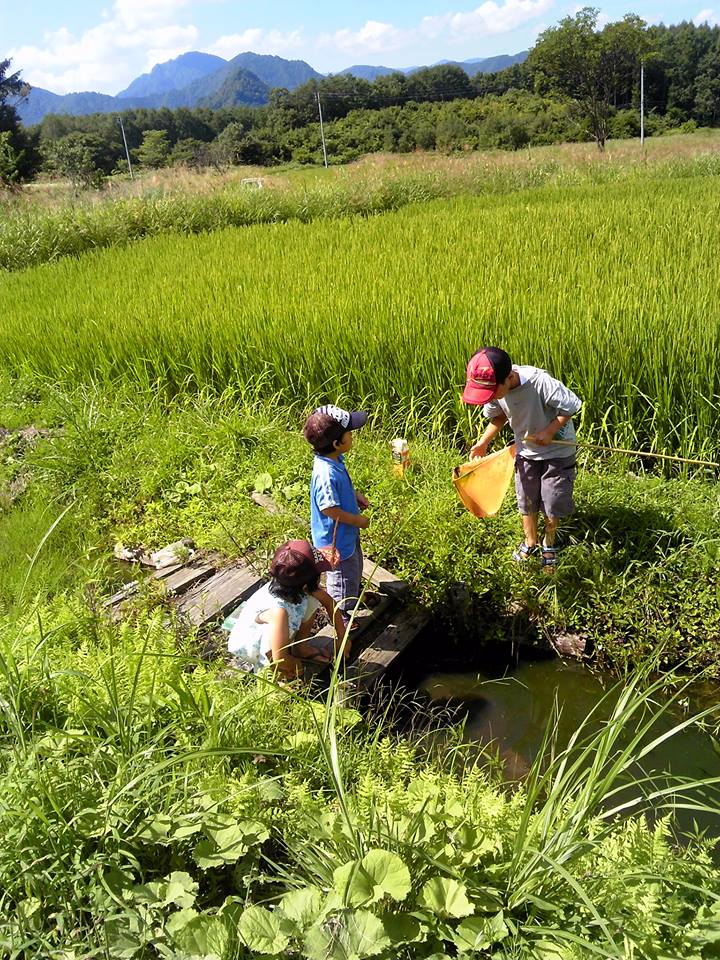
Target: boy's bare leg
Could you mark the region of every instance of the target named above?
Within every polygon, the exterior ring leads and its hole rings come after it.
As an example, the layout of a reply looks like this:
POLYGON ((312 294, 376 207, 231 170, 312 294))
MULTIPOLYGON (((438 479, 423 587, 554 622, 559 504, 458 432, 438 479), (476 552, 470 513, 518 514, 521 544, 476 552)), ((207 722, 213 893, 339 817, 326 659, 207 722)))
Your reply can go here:
POLYGON ((528 548, 534 548, 537 544, 538 513, 533 513, 535 514, 522 515, 522 519, 525 542, 528 548))
POLYGON ((553 547, 555 542, 557 532, 560 522, 559 518, 546 517, 544 525, 544 534, 543 545, 549 547, 553 547))

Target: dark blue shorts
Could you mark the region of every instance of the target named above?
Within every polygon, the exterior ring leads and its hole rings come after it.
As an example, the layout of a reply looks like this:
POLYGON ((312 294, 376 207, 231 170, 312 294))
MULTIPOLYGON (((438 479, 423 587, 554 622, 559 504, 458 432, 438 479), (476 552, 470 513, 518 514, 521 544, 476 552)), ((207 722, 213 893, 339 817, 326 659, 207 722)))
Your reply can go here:
POLYGON ((531 460, 518 456, 515 462, 515 482, 518 510, 521 515, 528 515, 543 512, 545 516, 553 518, 563 518, 571 515, 574 511, 573 491, 576 474, 576 459, 573 455, 566 458, 558 458, 543 460, 531 460))

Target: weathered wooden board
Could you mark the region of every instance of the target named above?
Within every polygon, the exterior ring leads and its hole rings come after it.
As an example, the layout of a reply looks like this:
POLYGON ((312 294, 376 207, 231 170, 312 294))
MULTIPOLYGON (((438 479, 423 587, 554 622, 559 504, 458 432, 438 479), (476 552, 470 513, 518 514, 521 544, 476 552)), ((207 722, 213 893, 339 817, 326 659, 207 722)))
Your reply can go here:
MULTIPOLYGON (((351 632, 352 646, 350 657, 351 662, 357 655, 357 650, 363 641, 388 618, 389 611, 394 607, 394 601, 389 597, 383 597, 380 602, 373 609, 363 608, 355 614, 354 622, 356 625, 351 632)), ((316 633, 313 637, 325 637, 334 640, 335 634, 333 626, 328 624, 316 633)), ((306 673, 319 674, 326 670, 328 665, 309 662, 306 668, 306 673)))
POLYGON ((245 566, 232 566, 221 570, 180 596, 174 606, 181 618, 190 625, 199 628, 226 614, 250 595, 264 581, 256 572, 245 566))
POLYGON ((214 558, 206 560, 193 560, 162 579, 160 585, 162 592, 168 596, 174 596, 184 593, 194 585, 210 577, 217 569, 217 562, 214 558))
POLYGON ((376 638, 359 654, 355 665, 356 667, 359 685, 366 689, 370 688, 415 638, 420 631, 426 626, 430 618, 428 610, 406 608, 399 611, 376 638))
MULTIPOLYGON (((137 580, 133 580, 125 584, 122 588, 109 598, 103 602, 103 607, 107 608, 115 606, 123 601, 128 599, 136 593, 141 582, 137 580)), ((157 570, 146 578, 148 580, 161 580, 169 576, 182 569, 183 565, 178 563, 157 570)))
POLYGON ((372 559, 364 558, 363 567, 363 577, 381 592, 400 597, 407 592, 409 586, 407 582, 400 579, 390 572, 378 565, 372 559))

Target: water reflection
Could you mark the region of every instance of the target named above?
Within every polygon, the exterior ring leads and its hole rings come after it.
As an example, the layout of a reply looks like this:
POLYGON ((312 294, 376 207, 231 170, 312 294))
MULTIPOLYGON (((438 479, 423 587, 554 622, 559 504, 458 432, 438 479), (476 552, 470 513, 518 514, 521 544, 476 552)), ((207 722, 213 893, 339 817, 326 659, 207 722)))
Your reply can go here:
MULTIPOLYGON (((564 746, 590 712, 596 708, 592 726, 599 727, 609 716, 615 694, 601 702, 615 682, 606 682, 576 662, 548 659, 530 662, 521 662, 500 676, 477 673, 433 673, 422 678, 417 687, 433 701, 461 705, 466 715, 465 741, 497 750, 505 777, 510 780, 522 779, 540 748, 546 725, 552 716, 556 698, 560 711, 556 723, 557 744, 564 746)), ((638 779, 648 774, 661 783, 668 774, 695 779, 720 776, 720 757, 713 739, 701 729, 693 727, 675 735, 655 748, 636 772, 638 779)), ((682 705, 674 707, 658 724, 653 736, 717 701, 717 689, 696 683, 684 696, 682 705)), ((720 832, 720 802, 717 814, 679 810, 676 818, 682 830, 692 830, 694 819, 701 829, 708 827, 715 836, 720 832)), ((718 791, 710 791, 707 798, 715 804, 718 791)))

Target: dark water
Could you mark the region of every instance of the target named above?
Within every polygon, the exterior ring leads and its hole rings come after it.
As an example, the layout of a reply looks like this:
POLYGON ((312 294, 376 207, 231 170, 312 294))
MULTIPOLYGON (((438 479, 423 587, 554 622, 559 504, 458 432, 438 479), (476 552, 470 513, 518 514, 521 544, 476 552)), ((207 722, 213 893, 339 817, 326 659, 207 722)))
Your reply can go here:
MULTIPOLYGON (((497 663, 487 672, 448 673, 436 672, 420 677, 416 687, 434 702, 455 704, 466 715, 464 740, 497 750, 507 780, 522 779, 539 750, 545 729, 552 716, 556 699, 561 711, 556 726, 558 744, 563 746, 593 708, 601 703, 592 729, 598 729, 610 714, 617 691, 611 692, 616 682, 598 677, 580 663, 555 659, 520 661, 511 667, 505 666, 499 671, 497 663)), ((720 776, 720 757, 709 734, 695 726, 675 735, 657 747, 643 761, 643 770, 637 769, 637 777, 648 773, 661 784, 667 774, 696 779, 720 776)), ((697 684, 681 696, 681 703, 658 722, 654 736, 718 701, 718 689, 697 684)), ((718 813, 677 811, 678 826, 684 831, 693 830, 693 821, 714 836, 720 836, 720 790, 713 788, 704 799, 717 808, 718 813)))

